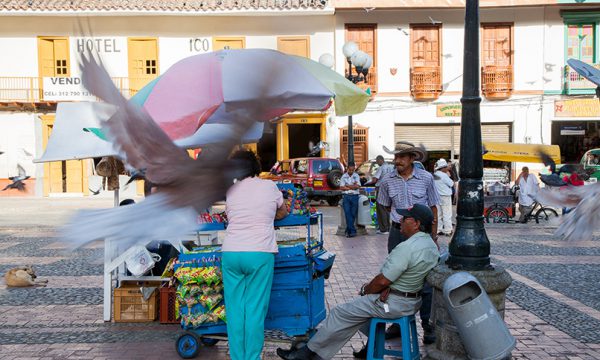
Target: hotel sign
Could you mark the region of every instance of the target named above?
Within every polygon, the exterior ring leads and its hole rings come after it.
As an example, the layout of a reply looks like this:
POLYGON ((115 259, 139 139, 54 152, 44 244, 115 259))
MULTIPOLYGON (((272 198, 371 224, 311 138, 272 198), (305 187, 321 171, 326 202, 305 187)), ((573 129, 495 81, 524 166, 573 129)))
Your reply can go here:
POLYGON ((80 77, 43 77, 43 100, 48 101, 95 101, 96 97, 94 96, 84 88, 80 77))
POLYGON ((555 117, 600 117, 600 103, 598 99, 594 98, 588 99, 559 100, 555 100, 554 109, 555 117))
POLYGON ((462 108, 461 104, 443 104, 441 105, 437 105, 437 109, 436 114, 437 117, 459 117, 461 116, 462 108))

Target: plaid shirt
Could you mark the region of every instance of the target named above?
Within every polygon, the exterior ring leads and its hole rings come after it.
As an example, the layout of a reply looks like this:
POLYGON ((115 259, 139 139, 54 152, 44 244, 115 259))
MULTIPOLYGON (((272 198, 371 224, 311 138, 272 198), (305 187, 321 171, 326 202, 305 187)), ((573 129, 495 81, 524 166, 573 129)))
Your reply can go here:
POLYGON ((413 168, 413 172, 410 178, 406 180, 395 171, 387 174, 379 180, 380 184, 377 202, 386 207, 391 207, 391 220, 398 223, 401 221, 401 216, 394 210, 408 208, 415 204, 422 204, 430 207, 440 204, 440 199, 434 184, 433 176, 429 172, 417 168, 413 168))

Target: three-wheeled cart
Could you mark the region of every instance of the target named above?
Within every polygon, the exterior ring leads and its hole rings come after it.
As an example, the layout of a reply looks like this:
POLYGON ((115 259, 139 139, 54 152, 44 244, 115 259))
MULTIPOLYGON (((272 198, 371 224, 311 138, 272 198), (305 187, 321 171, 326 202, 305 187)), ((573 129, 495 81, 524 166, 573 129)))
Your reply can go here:
MULTIPOLYGON (((324 281, 328 276, 334 261, 335 255, 326 251, 323 246, 323 216, 319 213, 310 215, 300 216, 290 215, 284 219, 275 222, 279 251, 275 258, 275 269, 268 312, 265 322, 265 341, 290 342, 295 343, 309 340, 317 326, 326 317, 324 281)), ((218 341, 227 339, 227 328, 225 322, 220 321, 215 323, 205 324, 194 327, 181 324, 185 332, 177 339, 176 346, 178 354, 183 358, 192 358, 196 356, 201 346, 214 346, 218 341)), ((200 251, 180 254, 178 266, 188 266, 195 263, 200 265, 210 263, 219 266, 221 255, 219 247, 214 247, 215 252, 206 247, 200 251)), ((185 315, 189 309, 185 307, 180 307, 180 314, 185 315)))

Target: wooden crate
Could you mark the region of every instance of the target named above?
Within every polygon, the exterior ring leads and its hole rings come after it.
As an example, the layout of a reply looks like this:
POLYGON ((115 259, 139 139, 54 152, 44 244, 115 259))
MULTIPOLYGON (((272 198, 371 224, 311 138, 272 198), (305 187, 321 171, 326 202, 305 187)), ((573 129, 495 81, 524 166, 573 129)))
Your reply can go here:
POLYGON ((158 307, 157 306, 157 296, 155 291, 147 301, 144 301, 142 294, 139 287, 122 287, 114 289, 114 322, 151 322, 156 320, 158 307))
POLYGON ((159 303, 160 301, 159 322, 162 324, 175 324, 180 322, 177 318, 176 307, 176 287, 160 287, 160 296, 159 303))

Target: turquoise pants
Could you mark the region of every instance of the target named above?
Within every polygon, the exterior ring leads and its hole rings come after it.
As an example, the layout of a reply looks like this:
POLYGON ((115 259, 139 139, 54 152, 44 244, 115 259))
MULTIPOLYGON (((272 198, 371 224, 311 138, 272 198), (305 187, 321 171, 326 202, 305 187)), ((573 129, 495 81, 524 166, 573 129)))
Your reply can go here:
POLYGON ((222 267, 229 347, 231 359, 236 360, 260 360, 264 341, 264 323, 268 308, 274 271, 274 254, 263 252, 222 252, 222 267))

